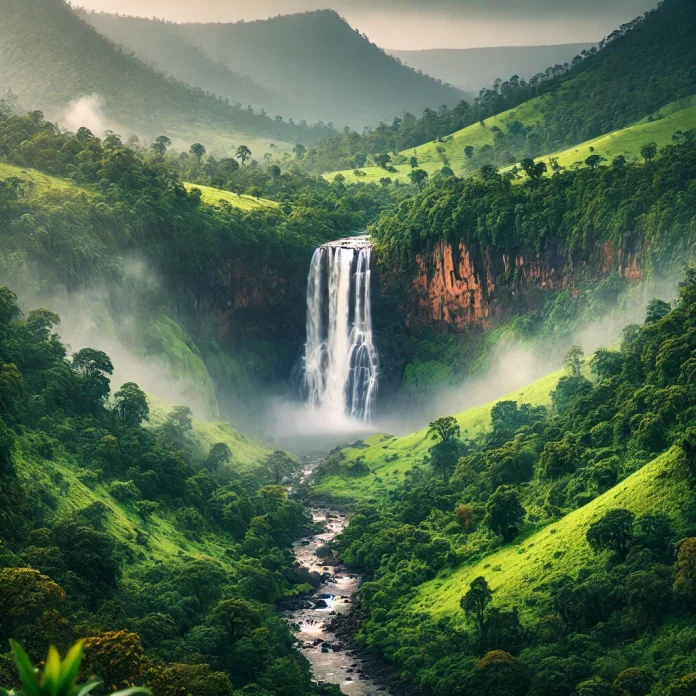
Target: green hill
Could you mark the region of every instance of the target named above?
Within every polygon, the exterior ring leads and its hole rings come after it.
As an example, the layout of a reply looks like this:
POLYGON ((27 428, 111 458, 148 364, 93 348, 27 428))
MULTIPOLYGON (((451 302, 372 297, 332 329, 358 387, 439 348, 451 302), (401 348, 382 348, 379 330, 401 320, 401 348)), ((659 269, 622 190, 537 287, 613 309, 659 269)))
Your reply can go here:
MULTIPOLYGON (((439 142, 434 142, 400 153, 402 159, 417 158, 418 166, 434 176, 447 164, 458 177, 485 163, 487 154, 493 157, 496 133, 508 131, 511 123, 522 122, 526 125, 541 123, 548 98, 538 98, 517 108, 486 120, 483 124, 475 124, 455 133, 439 142), (468 158, 463 151, 468 145, 474 147, 474 157, 468 158)), ((640 149, 645 143, 654 142, 660 147, 671 144, 674 132, 696 129, 696 98, 690 97, 667 105, 654 114, 630 126, 585 142, 573 147, 537 158, 548 162, 554 156, 562 167, 569 167, 576 162, 583 162, 591 154, 601 155, 608 161, 619 155, 625 156, 627 160, 641 160, 640 149)), ((380 167, 365 167, 358 176, 355 170, 328 173, 323 176, 330 181, 339 173, 345 177, 347 183, 378 183, 384 176, 407 183, 411 166, 407 163, 394 165, 397 173, 391 173, 380 167)))
POLYGON ((375 183, 385 176, 404 183, 408 183, 408 174, 411 170, 410 157, 415 156, 418 161, 418 167, 424 169, 431 176, 441 170, 447 161, 456 174, 460 174, 460 170, 467 160, 464 150, 466 146, 473 146, 475 157, 484 156, 479 153, 484 148, 493 149, 496 130, 507 131, 512 122, 521 122, 528 126, 539 123, 542 118, 543 105, 545 98, 541 97, 527 102, 520 106, 465 128, 437 141, 427 143, 412 149, 402 151, 392 163, 397 173, 388 172, 385 168, 373 166, 360 169, 361 174, 356 175, 354 170, 326 173, 323 177, 330 181, 339 173, 343 175, 348 183, 375 183))
POLYGON ((170 131, 187 144, 200 140, 211 131, 224 136, 228 145, 239 144, 239 134, 262 139, 266 144, 278 140, 293 143, 331 133, 329 129, 310 130, 231 106, 223 100, 208 95, 196 85, 191 87, 167 78, 111 42, 75 14, 64 0, 1 0, 0 9, 0 89, 12 91, 27 108, 43 110, 52 120, 87 119, 100 137, 106 128, 119 131, 124 135, 134 132, 151 138, 170 131), (92 114, 85 114, 85 105, 81 102, 76 110, 75 101, 91 98, 92 114))
POLYGON ((485 577, 496 596, 496 605, 506 608, 520 607, 524 617, 530 618, 535 615, 533 598, 555 581, 565 576, 575 576, 587 562, 589 548, 585 537, 589 526, 611 509, 625 508, 637 515, 682 509, 689 504, 690 492, 688 484, 683 475, 677 450, 670 450, 585 506, 548 525, 540 531, 518 540, 515 544, 487 556, 478 563, 464 565, 420 586, 410 608, 414 611, 426 611, 437 617, 461 612, 459 601, 467 591, 473 579, 480 576, 485 577))
MULTIPOLYGON (((696 58, 696 49, 691 38, 696 31, 696 6, 689 0, 666 0, 655 9, 617 29, 599 44, 599 49, 592 49, 568 65, 552 66, 527 81, 514 76, 482 90, 473 104, 459 105, 452 111, 426 111, 420 119, 410 117, 383 124, 369 133, 346 135, 319 142, 309 153, 308 164, 319 171, 338 171, 363 164, 363 156, 397 152, 409 158, 412 148, 436 139, 440 146, 453 133, 516 109, 522 114, 507 124, 492 124, 490 138, 477 137, 473 131, 471 145, 480 147, 470 164, 479 166, 486 164, 505 166, 526 157, 535 157, 564 149, 627 127, 673 103, 696 94, 696 79, 693 68, 696 58)), ((458 160, 464 153, 455 152, 458 160)))
POLYGON ((272 18, 268 20, 230 24, 173 24, 160 21, 96 13, 83 13, 84 17, 100 32, 117 43, 128 47, 160 69, 190 84, 230 100, 262 107, 273 116, 278 113, 298 119, 328 122, 360 128, 408 111, 420 111, 428 105, 455 104, 465 96, 461 91, 403 66, 353 29, 333 11, 320 11, 272 18), (263 89, 254 91, 237 76, 246 75, 263 89), (224 75, 224 70, 235 71, 235 79, 224 75))
MULTIPOLYGON (((404 475, 426 456, 433 444, 427 428, 412 434, 400 437, 381 434, 375 435, 365 441, 365 447, 352 447, 341 450, 338 462, 339 469, 362 457, 369 469, 369 473, 360 477, 351 476, 348 471, 343 475, 333 475, 331 468, 323 467, 318 470, 317 481, 312 488, 314 494, 348 502, 384 497, 403 483, 404 475)), ((564 371, 556 371, 528 385, 487 404, 467 409, 455 415, 463 436, 473 438, 485 432, 490 428, 492 407, 500 401, 511 400, 536 406, 550 406, 552 393, 564 371)))

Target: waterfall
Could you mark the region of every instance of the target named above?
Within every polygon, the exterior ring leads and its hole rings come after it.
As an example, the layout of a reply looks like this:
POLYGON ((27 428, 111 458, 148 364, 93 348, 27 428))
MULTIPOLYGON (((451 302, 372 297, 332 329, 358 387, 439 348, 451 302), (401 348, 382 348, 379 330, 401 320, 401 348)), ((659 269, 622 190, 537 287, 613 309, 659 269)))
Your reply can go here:
POLYGON ((378 354, 373 342, 371 308, 371 287, 372 247, 366 235, 330 243, 316 249, 311 262, 307 286, 307 320, 304 364, 307 404, 333 414, 347 414, 354 418, 367 421, 372 419, 378 384, 378 354))

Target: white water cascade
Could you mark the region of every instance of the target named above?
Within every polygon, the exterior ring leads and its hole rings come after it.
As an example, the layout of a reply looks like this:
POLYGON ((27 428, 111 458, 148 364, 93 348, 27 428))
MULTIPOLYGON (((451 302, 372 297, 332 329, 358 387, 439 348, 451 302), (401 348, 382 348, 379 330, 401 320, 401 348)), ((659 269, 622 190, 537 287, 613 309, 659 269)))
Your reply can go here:
POLYGON ((304 361, 306 397, 310 406, 334 415, 345 414, 366 422, 372 419, 377 391, 379 360, 372 333, 371 294, 372 246, 367 236, 339 240, 316 248, 310 267, 307 286, 307 330, 304 361))

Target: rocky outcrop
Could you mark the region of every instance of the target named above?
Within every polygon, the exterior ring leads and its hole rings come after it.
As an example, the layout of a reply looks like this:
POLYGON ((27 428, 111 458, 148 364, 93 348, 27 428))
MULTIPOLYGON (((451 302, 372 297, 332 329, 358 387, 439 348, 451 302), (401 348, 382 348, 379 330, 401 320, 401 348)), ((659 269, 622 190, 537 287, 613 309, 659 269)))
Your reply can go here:
POLYGON ((418 272, 414 281, 414 291, 407 310, 408 322, 422 322, 443 330, 461 330, 471 326, 487 328, 518 313, 541 308, 547 292, 575 288, 581 279, 601 280, 615 272, 621 274, 628 282, 638 282, 643 275, 638 253, 614 248, 609 242, 599 247, 583 261, 577 261, 565 250, 554 250, 536 255, 495 255, 488 249, 467 248, 462 241, 457 247, 441 240, 427 251, 417 257, 418 272))

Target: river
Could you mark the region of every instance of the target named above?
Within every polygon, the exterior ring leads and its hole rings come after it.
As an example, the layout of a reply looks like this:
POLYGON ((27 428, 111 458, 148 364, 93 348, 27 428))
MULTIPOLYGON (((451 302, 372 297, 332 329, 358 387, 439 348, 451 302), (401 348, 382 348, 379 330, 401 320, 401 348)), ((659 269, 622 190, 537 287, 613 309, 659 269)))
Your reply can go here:
POLYGON ((339 685, 343 693, 349 696, 388 696, 388 690, 371 679, 360 659, 328 629, 328 624, 335 615, 351 611, 351 596, 357 591, 360 583, 360 576, 341 565, 328 565, 315 553, 319 548, 341 533, 346 524, 346 514, 326 508, 312 508, 311 512, 315 522, 324 523, 325 532, 301 539, 294 544, 295 555, 300 565, 320 574, 330 575, 309 598, 306 607, 287 612, 287 616, 291 623, 297 626, 302 652, 311 664, 315 680, 339 685))

